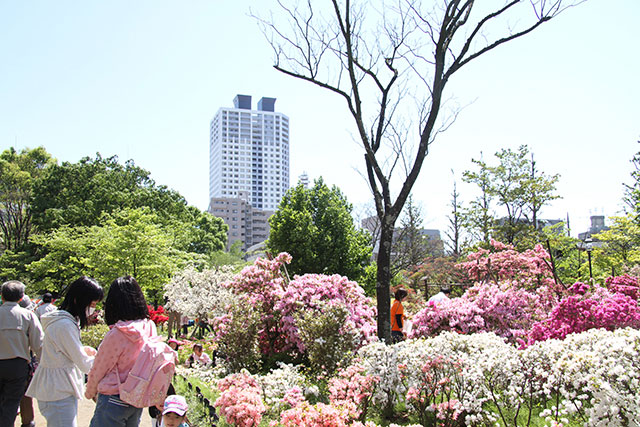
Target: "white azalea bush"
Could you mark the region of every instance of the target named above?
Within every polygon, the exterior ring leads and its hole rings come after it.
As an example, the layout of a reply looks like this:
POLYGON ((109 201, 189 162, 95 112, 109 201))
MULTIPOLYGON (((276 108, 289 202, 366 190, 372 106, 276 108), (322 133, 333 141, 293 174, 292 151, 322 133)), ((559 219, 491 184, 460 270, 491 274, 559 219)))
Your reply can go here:
POLYGON ((257 377, 258 382, 262 388, 263 396, 263 400, 267 408, 268 413, 275 415, 286 409, 294 405, 287 398, 294 395, 304 396, 306 380, 304 375, 300 371, 299 367, 292 364, 279 363, 277 368, 272 370, 266 375, 257 377))
POLYGON ((191 318, 206 319, 223 315, 227 313, 228 309, 235 300, 234 294, 221 285, 229 281, 235 276, 231 266, 223 266, 216 269, 206 269, 202 271, 197 270, 191 265, 174 276, 170 282, 164 285, 165 296, 168 300, 166 308, 176 311, 191 318))
POLYGON ((541 418, 551 426, 563 424, 603 426, 640 426, 640 331, 630 328, 612 331, 594 330, 570 335, 564 340, 548 340, 519 350, 492 333, 465 335, 447 332, 430 339, 409 340, 392 346, 375 343, 362 347, 358 353, 358 362, 367 368, 367 372, 380 378, 373 401, 381 412, 391 404, 403 403, 416 412, 425 411, 421 420, 424 424, 438 420, 438 425, 452 425, 463 417, 466 425, 498 425, 513 426, 528 425, 532 417, 541 418))

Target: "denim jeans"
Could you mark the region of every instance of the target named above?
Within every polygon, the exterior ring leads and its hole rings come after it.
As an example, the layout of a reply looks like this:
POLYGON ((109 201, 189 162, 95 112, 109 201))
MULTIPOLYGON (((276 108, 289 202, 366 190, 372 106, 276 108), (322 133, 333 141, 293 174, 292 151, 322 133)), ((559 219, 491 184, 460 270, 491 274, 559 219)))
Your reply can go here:
POLYGON ((47 427, 77 427, 78 399, 75 395, 68 396, 70 397, 55 401, 44 401, 38 400, 38 406, 41 414, 47 421, 47 427))
POLYGON ((119 395, 108 395, 98 394, 98 397, 94 414, 89 427, 138 427, 139 425, 142 412, 142 408, 137 408, 126 403, 119 399, 119 395))

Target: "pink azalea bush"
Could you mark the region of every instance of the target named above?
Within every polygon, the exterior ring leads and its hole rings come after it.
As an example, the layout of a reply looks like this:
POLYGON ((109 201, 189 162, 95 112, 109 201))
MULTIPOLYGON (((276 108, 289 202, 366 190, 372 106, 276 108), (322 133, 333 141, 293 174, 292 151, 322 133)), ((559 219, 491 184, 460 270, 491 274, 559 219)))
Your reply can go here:
MULTIPOLYGON (((244 297, 248 306, 252 307, 261 314, 259 333, 259 341, 261 352, 266 355, 285 351, 286 344, 281 333, 279 312, 275 310, 275 306, 284 294, 287 285, 285 276, 281 271, 283 266, 291 261, 291 256, 286 253, 280 253, 272 260, 258 258, 253 265, 246 267, 229 282, 222 284, 233 293, 244 297)), ((228 316, 224 319, 215 319, 214 323, 221 321, 230 323, 228 316)), ((218 339, 224 332, 223 328, 217 327, 218 339)))
POLYGON ((337 376, 331 379, 328 384, 329 392, 329 399, 332 405, 346 409, 350 418, 364 420, 370 405, 376 387, 380 380, 379 376, 366 374, 365 369, 360 363, 355 363, 344 369, 340 370, 337 376))
POLYGON ((458 400, 454 398, 457 394, 464 394, 463 366, 461 362, 440 356, 436 356, 425 361, 422 365, 419 373, 407 373, 407 365, 399 364, 400 376, 405 379, 409 375, 414 378, 414 384, 407 384, 406 400, 416 411, 423 425, 431 425, 430 415, 434 413, 438 426, 447 426, 454 425, 462 412, 463 406, 458 400))
POLYGON ((490 243, 491 249, 481 249, 468 255, 467 261, 456 265, 466 272, 471 282, 492 282, 496 284, 507 281, 525 288, 529 289, 541 286, 555 286, 552 271, 550 267, 550 257, 547 251, 539 244, 532 249, 519 253, 512 245, 504 244, 492 239, 490 243))
MULTIPOLYGON (((284 427, 297 427, 301 426, 310 427, 348 427, 348 414, 346 409, 341 409, 323 403, 319 403, 312 405, 305 401, 297 406, 281 413, 280 424, 284 427)), ((274 422, 270 425, 275 426, 278 424, 274 422)))
POLYGON ((611 331, 615 329, 627 327, 640 328, 640 308, 637 300, 623 293, 616 293, 596 285, 593 290, 586 284, 579 282, 573 285, 570 290, 573 294, 562 299, 551 311, 546 319, 536 322, 528 335, 529 344, 538 341, 543 341, 551 338, 564 339, 568 334, 582 332, 592 329, 603 328, 611 331))
POLYGON ((605 283, 608 288, 612 292, 617 293, 621 293, 627 295, 633 299, 638 300, 640 296, 640 284, 637 277, 631 276, 626 274, 621 276, 613 276, 606 279, 605 283))
POLYGON ((344 327, 359 331, 359 339, 360 345, 364 345, 374 337, 376 332, 376 311, 360 286, 356 283, 343 276, 337 275, 306 274, 302 276, 295 276, 274 308, 281 314, 281 330, 290 346, 295 346, 300 352, 304 351, 304 346, 300 338, 294 314, 299 311, 322 313, 326 308, 336 304, 347 307, 348 313, 344 327))
MULTIPOLYGON (((263 355, 304 353, 305 348, 296 319, 299 313, 314 313, 321 316, 328 308, 338 305, 346 308, 347 314, 343 325, 331 333, 356 333, 356 348, 368 342, 375 337, 376 326, 376 311, 370 299, 366 297, 363 290, 357 283, 338 275, 331 276, 316 274, 296 276, 290 282, 284 273, 284 266, 291 261, 291 255, 281 252, 273 260, 259 259, 252 266, 246 267, 232 280, 224 285, 255 311, 260 313, 258 332, 259 347, 263 355)), ((232 313, 215 318, 214 325, 217 340, 222 340, 232 322, 232 313)), ((315 337, 320 340, 325 337, 315 337)))
POLYGON ((556 300, 547 287, 542 287, 535 291, 530 291, 505 283, 498 285, 485 283, 476 285, 469 289, 460 298, 446 299, 436 303, 431 302, 412 318, 413 328, 410 337, 414 338, 434 336, 443 331, 452 331, 465 334, 480 332, 492 332, 513 342, 526 335, 531 327, 536 321, 544 319, 556 300))
POLYGON ((258 426, 266 409, 262 401, 261 393, 261 389, 257 381, 249 374, 245 372, 241 372, 227 376, 218 382, 218 389, 221 393, 219 398, 215 401, 214 406, 218 407, 221 415, 225 418, 228 423, 237 427, 251 427, 258 426))

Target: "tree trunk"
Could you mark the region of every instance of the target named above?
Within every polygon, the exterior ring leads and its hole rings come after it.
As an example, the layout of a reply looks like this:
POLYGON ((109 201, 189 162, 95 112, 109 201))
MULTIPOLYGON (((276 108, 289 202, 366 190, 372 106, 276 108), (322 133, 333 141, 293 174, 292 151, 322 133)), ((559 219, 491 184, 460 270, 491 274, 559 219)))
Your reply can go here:
POLYGON ((376 283, 378 316, 377 333, 378 337, 384 340, 385 343, 390 344, 391 340, 390 307, 390 295, 391 269, 391 252, 394 227, 395 222, 386 213, 385 216, 381 221, 381 230, 379 248, 377 259, 377 279, 376 283))

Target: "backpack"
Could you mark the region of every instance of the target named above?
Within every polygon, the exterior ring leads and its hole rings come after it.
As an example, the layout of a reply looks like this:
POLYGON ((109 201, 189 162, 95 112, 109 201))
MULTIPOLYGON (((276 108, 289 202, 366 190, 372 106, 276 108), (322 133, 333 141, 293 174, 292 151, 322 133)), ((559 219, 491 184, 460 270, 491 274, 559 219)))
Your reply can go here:
POLYGON ((162 337, 145 337, 141 350, 135 362, 124 383, 120 383, 120 378, 116 366, 119 388, 119 396, 121 400, 137 408, 141 408, 159 405, 163 405, 170 383, 175 371, 176 353, 163 341, 162 337))

